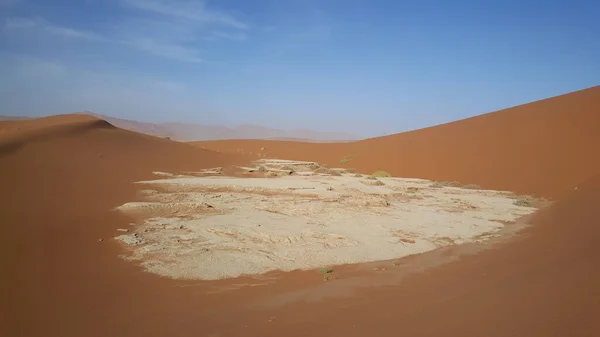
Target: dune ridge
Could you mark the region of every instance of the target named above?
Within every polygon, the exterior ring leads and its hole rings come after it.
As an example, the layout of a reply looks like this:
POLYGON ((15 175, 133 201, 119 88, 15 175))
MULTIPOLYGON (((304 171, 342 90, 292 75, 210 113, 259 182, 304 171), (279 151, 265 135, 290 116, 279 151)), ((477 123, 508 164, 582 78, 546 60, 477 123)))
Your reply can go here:
MULTIPOLYGON (((336 336, 396 336, 400 333, 417 336, 599 336, 600 258, 597 245, 599 239, 600 167, 597 151, 600 137, 600 87, 593 88, 452 123, 396 135, 343 144, 321 144, 266 141, 223 141, 186 144, 123 130, 97 120, 69 114, 34 120, 0 122, 0 187, 0 263, 2 267, 0 294, 0 336, 199 336, 301 336, 306 334, 336 336), (380 169, 399 176, 449 180, 552 197, 556 203, 533 218, 534 225, 510 242, 424 270, 420 266, 431 257, 416 256, 416 270, 387 287, 371 286, 377 278, 369 278, 361 288, 345 288, 342 282, 324 283, 310 271, 268 276, 261 280, 241 279, 213 284, 177 282, 142 273, 140 268, 116 257, 123 251, 110 239, 131 220, 112 209, 138 197, 134 181, 154 179, 152 171, 177 172, 246 163, 257 155, 319 161, 334 167, 349 154, 355 156, 344 165, 369 173, 380 169), (252 282, 263 282, 254 287, 243 287, 252 282)), ((452 256, 452 250, 433 257, 452 256)), ((339 267, 349 273, 355 269, 339 267)))
POLYGON ((420 178, 443 181, 458 181, 465 184, 477 184, 486 188, 534 194, 551 198, 600 172, 600 157, 593 154, 600 145, 600 85, 591 88, 511 108, 429 128, 342 144, 320 144, 251 140, 240 141, 232 140, 193 143, 211 149, 233 153, 242 148, 244 153, 261 153, 260 149, 264 148, 263 155, 279 158, 301 160, 313 160, 332 166, 339 166, 342 159, 350 154, 355 157, 344 166, 356 168, 363 173, 372 173, 377 170, 384 170, 395 176, 420 178))

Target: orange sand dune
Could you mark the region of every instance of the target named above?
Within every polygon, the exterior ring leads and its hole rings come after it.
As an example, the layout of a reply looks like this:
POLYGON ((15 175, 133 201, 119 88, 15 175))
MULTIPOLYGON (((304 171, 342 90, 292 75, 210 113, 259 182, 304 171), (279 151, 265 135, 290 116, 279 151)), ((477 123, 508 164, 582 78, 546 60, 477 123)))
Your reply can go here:
POLYGON ((356 156, 344 166, 356 168, 363 173, 371 173, 377 170, 384 170, 395 176, 415 177, 480 185, 485 188, 510 190, 521 193, 531 193, 550 197, 600 172, 600 156, 596 155, 600 148, 600 85, 592 88, 492 113, 434 127, 388 136, 341 144, 321 144, 250 140, 237 140, 198 142, 201 146, 226 152, 261 153, 271 157, 319 161, 331 166, 340 166, 340 161, 349 154, 356 156))
POLYGON ((0 265, 0 336, 145 336, 399 336, 600 336, 600 280, 598 242, 600 238, 600 170, 598 165, 600 86, 590 89, 462 121, 407 133, 346 144, 323 144, 259 141, 230 141, 201 143, 204 147, 236 152, 241 148, 246 156, 210 152, 189 144, 175 142, 118 129, 102 121, 74 115, 0 123, 0 265), (369 172, 382 168, 393 174, 462 182, 551 196, 559 201, 534 217, 534 225, 513 240, 473 255, 458 255, 459 247, 405 259, 399 267, 376 273, 371 266, 336 266, 340 279, 325 283, 317 271, 273 273, 262 279, 243 278, 213 282, 170 281, 144 272, 134 265, 117 257, 122 251, 112 239, 130 220, 112 208, 137 198, 134 181, 153 178, 151 171, 175 172, 247 162, 252 152, 278 157, 315 160, 335 166, 347 155, 356 155, 346 166, 369 172))

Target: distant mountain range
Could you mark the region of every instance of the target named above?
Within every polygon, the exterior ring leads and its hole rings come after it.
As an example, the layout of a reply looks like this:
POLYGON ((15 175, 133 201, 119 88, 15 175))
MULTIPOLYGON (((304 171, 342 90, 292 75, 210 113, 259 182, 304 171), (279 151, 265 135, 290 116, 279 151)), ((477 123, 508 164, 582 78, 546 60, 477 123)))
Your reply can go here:
POLYGON ((0 121, 13 120, 21 120, 28 119, 27 117, 13 116, 0 115, 0 121))
MULTIPOLYGON (((174 140, 183 141, 200 141, 234 139, 262 139, 283 140, 307 142, 344 142, 358 140, 358 136, 342 132, 334 132, 318 131, 306 129, 295 129, 289 130, 277 129, 254 125, 242 125, 232 128, 228 127, 181 123, 153 123, 117 118, 85 111, 84 114, 92 115, 105 120, 117 127, 137 132, 160 137, 167 137, 174 140)), ((26 119, 26 117, 4 116, 0 116, 0 120, 7 120, 26 119)))
POLYGON ((227 139, 270 139, 304 141, 351 141, 360 139, 357 136, 342 132, 328 132, 305 129, 296 129, 290 130, 276 129, 253 125, 242 125, 232 128, 228 127, 181 123, 150 123, 118 118, 86 112, 84 112, 103 119, 120 128, 161 137, 168 137, 175 140, 184 141, 220 140, 227 139))

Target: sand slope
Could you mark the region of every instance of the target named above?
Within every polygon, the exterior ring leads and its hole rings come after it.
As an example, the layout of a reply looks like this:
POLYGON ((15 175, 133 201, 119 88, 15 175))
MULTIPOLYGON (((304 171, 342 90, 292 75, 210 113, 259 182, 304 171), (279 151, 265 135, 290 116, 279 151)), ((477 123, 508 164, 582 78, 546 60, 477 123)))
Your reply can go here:
POLYGON ((598 157, 600 86, 583 91, 463 121, 408 133, 345 144, 318 144, 252 141, 202 143, 206 147, 246 153, 261 151, 275 157, 316 160, 336 166, 349 153, 357 156, 345 165, 368 172, 382 168, 396 175, 481 184, 485 187, 535 193, 555 197, 558 201, 534 220, 536 224, 514 242, 434 268, 412 274, 387 287, 370 287, 379 279, 369 276, 362 289, 346 289, 343 282, 325 283, 310 272, 286 274, 255 287, 243 287, 244 280, 210 286, 204 284, 176 283, 148 274, 116 257, 121 251, 117 244, 96 240, 116 236, 116 228, 127 226, 130 220, 110 209, 136 199, 135 181, 154 178, 152 171, 175 172, 226 165, 246 158, 205 151, 196 147, 118 129, 104 122, 76 115, 0 123, 0 283, 0 336, 305 336, 396 336, 403 334, 414 336, 600 336, 599 251, 600 185, 598 157), (295 301, 291 300, 314 294, 343 294, 342 299, 295 301))
POLYGON ((580 184, 578 190, 563 194, 553 207, 538 214, 533 220, 536 225, 525 231, 521 239, 493 250, 462 258, 459 263, 453 263, 405 278, 400 286, 373 288, 362 292, 340 305, 330 305, 325 302, 293 308, 308 315, 300 319, 292 319, 292 313, 276 313, 284 321, 279 323, 286 328, 276 331, 287 336, 303 336, 306 326, 324 336, 363 336, 367 335, 388 336, 540 336, 599 336, 600 324, 597 318, 600 313, 600 270, 596 267, 600 262, 598 251, 600 209, 594 205, 600 204, 600 175, 580 184))
POLYGON ((363 173, 371 173, 376 170, 384 170, 396 176, 455 181, 478 184, 486 188, 536 194, 554 198, 561 191, 589 178, 600 171, 600 156, 594 155, 600 147, 600 85, 592 88, 464 120, 415 131, 343 144, 317 144, 251 140, 243 141, 198 142, 204 147, 223 151, 249 153, 261 153, 278 158, 319 161, 332 166, 339 166, 342 159, 349 154, 356 156, 344 166, 356 168, 363 173))
POLYGON ((0 336, 31 336, 74 335, 60 332, 72 323, 71 329, 81 336, 83 330, 77 330, 78 323, 85 327, 96 319, 80 310, 98 302, 98 296, 107 298, 125 284, 124 279, 115 279, 115 273, 122 273, 118 266, 110 263, 117 255, 116 247, 98 245, 97 239, 112 237, 116 227, 127 222, 126 218, 112 212, 112 208, 136 197, 133 182, 141 177, 152 178, 152 170, 161 171, 194 170, 236 162, 234 157, 205 150, 189 145, 118 129, 104 121, 90 116, 66 115, 31 120, 0 122, 0 263, 2 267, 0 336), (81 322, 68 323, 63 317, 81 317, 81 322))

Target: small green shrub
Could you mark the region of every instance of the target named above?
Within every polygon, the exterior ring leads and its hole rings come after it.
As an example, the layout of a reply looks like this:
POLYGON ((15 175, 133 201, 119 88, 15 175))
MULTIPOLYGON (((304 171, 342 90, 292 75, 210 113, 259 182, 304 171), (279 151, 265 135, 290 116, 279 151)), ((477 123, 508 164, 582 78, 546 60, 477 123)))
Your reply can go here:
POLYGON ((517 206, 528 207, 532 206, 531 205, 531 201, 529 199, 525 198, 522 198, 515 200, 513 204, 517 206))
POLYGON ((373 177, 390 177, 392 176, 388 173, 384 171, 377 171, 372 174, 373 177))
POLYGON ((340 162, 341 165, 344 165, 355 157, 354 155, 348 155, 344 157, 340 162))
POLYGON ((330 268, 322 268, 321 270, 320 268, 320 273, 323 274, 329 274, 333 272, 334 271, 330 268))

